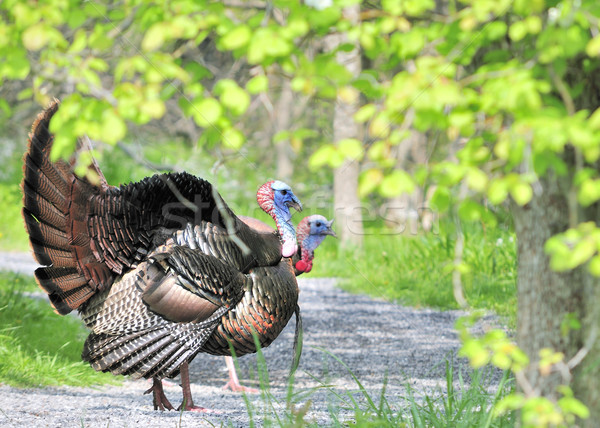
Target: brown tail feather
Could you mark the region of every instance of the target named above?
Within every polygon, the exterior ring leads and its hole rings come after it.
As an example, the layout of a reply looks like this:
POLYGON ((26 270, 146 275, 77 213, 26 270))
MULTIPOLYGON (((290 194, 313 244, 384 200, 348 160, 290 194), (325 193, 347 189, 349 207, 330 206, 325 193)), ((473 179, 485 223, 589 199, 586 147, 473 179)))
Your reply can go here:
POLYGON ((40 286, 49 294, 54 293, 66 292, 87 285, 87 279, 83 275, 79 273, 77 269, 73 267, 69 268, 61 267, 44 267, 36 269, 35 274, 36 278, 40 286))
POLYGON ((27 157, 25 161, 25 175, 28 179, 33 189, 42 197, 57 207, 61 207, 61 211, 65 212, 66 201, 65 196, 67 193, 68 187, 56 169, 49 173, 49 168, 44 169, 37 165, 31 157, 27 157))
POLYGON ((214 328, 203 328, 199 325, 188 324, 187 326, 177 325, 179 326, 168 325, 120 336, 111 336, 91 334, 86 341, 82 355, 82 359, 89 362, 95 370, 108 371, 116 375, 128 375, 148 378, 156 376, 163 377, 172 377, 177 375, 182 362, 191 358, 210 335, 214 328))
POLYGON ((186 360, 188 360, 193 351, 187 346, 182 346, 182 343, 175 343, 174 348, 170 353, 166 353, 162 358, 159 358, 153 369, 147 371, 145 377, 152 377, 156 376, 165 377, 172 377, 179 373, 179 366, 186 360))
POLYGON ((144 376, 144 373, 131 369, 144 363, 148 357, 152 357, 158 351, 169 346, 172 340, 169 336, 169 329, 159 328, 159 329, 136 332, 128 335, 120 336, 107 336, 90 334, 84 345, 84 349, 82 353, 82 359, 89 362, 95 370, 104 371, 109 371, 114 374, 134 374, 138 377, 144 376))
POLYGON ((62 230, 47 224, 37 221, 30 215, 24 215, 27 231, 31 238, 44 243, 54 248, 58 248, 68 250, 70 245, 66 233, 62 230))
MULTIPOLYGON (((65 314, 85 303, 101 285, 110 285, 112 278, 107 267, 103 265, 96 259, 90 246, 89 233, 87 229, 87 200, 95 193, 100 191, 86 181, 78 178, 71 171, 71 165, 63 160, 52 162, 50 156, 53 140, 49 127, 52 116, 58 111, 59 102, 55 101, 45 110, 39 114, 32 127, 29 139, 28 149, 24 159, 23 201, 24 205, 23 214, 33 253, 38 262, 46 267, 36 270, 36 277, 41 287, 50 295, 50 300, 58 313, 65 314)), ((95 164, 93 169, 100 175, 102 187, 106 187, 106 182, 95 164)))
POLYGON ((114 374, 131 375, 137 377, 144 377, 149 378, 149 371, 156 367, 159 362, 167 356, 176 351, 179 347, 178 342, 173 342, 171 338, 167 336, 135 352, 128 358, 119 362, 118 366, 115 366, 114 374))
POLYGON ((61 291, 57 293, 49 295, 49 299, 58 314, 64 315, 79 307, 88 300, 95 294, 95 290, 88 286, 82 287, 67 291, 61 291))
POLYGON ((55 206, 43 198, 26 182, 23 184, 24 200, 24 206, 23 215, 31 215, 38 221, 42 221, 55 227, 55 228, 64 229, 66 228, 66 215, 55 206))
MULTIPOLYGON (((160 369, 166 361, 171 361, 174 354, 177 354, 181 351, 188 353, 190 352, 186 349, 182 349, 182 343, 171 338, 169 342, 153 353, 149 357, 142 361, 142 364, 135 367, 135 373, 147 378, 157 376, 164 377, 164 373, 160 369)), ((133 372, 131 369, 129 373, 133 372)))
POLYGON ((30 243, 34 254, 39 263, 47 266, 62 267, 74 267, 75 265, 71 251, 52 247, 46 243, 38 240, 30 236, 30 243))

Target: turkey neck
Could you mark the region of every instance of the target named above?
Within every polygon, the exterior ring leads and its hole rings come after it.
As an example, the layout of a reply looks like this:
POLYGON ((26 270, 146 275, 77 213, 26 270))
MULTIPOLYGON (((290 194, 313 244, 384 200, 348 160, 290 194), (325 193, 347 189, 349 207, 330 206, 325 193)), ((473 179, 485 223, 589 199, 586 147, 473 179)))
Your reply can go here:
POLYGON ((239 238, 250 248, 250 253, 244 256, 248 259, 256 261, 250 265, 246 265, 242 272, 248 272, 248 267, 259 266, 270 266, 277 265, 281 260, 281 243, 279 237, 276 232, 266 233, 257 232, 249 227, 240 220, 236 218, 238 234, 239 238))
POLYGON ((295 253, 297 244, 296 241, 296 232, 291 220, 291 215, 288 208, 284 208, 278 205, 275 201, 275 197, 274 192, 271 186, 273 182, 268 182, 259 188, 257 195, 257 201, 262 210, 271 216, 276 223, 276 227, 282 242, 281 253, 286 256, 290 256, 295 253))
POLYGON ((298 299, 298 288, 290 258, 283 258, 278 265, 270 267, 261 267, 252 269, 246 282, 244 296, 234 309, 221 318, 221 322, 215 331, 204 345, 201 351, 215 355, 231 355, 229 343, 231 343, 237 356, 256 352, 256 347, 252 334, 255 330, 261 348, 269 346, 286 326, 295 310, 298 299))

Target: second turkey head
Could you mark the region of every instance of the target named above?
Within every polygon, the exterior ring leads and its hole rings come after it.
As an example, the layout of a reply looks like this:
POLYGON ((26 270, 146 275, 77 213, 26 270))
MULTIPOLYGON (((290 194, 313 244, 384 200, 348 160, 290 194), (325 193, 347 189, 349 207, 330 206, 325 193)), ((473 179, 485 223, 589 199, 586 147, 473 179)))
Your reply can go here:
POLYGON ((280 181, 270 181, 261 186, 257 193, 257 200, 260 207, 275 220, 279 234, 282 240, 282 257, 292 257, 297 252, 297 245, 295 229, 291 221, 290 207, 300 211, 302 210, 302 206, 299 200, 294 194, 290 186, 280 181))
POLYGON ((323 241, 327 235, 337 237, 331 227, 334 220, 327 220, 323 215, 311 215, 303 219, 299 224, 297 230, 297 237, 300 247, 301 259, 295 265, 296 271, 309 273, 312 268, 314 256, 314 251, 323 241))

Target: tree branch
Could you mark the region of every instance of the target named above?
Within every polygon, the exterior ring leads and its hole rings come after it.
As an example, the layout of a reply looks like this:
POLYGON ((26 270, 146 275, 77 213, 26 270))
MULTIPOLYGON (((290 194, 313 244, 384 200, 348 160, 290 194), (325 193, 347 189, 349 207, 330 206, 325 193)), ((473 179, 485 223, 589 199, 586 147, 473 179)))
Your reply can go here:
POLYGON ((248 0, 226 0, 222 3, 227 7, 245 9, 259 9, 263 10, 268 7, 267 2, 254 1, 248 0))

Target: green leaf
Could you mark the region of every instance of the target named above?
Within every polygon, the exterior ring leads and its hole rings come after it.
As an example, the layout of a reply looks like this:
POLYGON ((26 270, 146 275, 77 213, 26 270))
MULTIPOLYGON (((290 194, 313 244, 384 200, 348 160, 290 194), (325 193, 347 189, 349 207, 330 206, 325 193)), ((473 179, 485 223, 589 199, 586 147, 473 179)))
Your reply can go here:
POLYGON ((580 418, 585 419, 589 418, 590 414, 589 409, 580 401, 573 397, 564 397, 558 400, 559 407, 565 412, 575 415, 580 418))
POLYGON ((512 185, 510 189, 511 196, 512 196, 516 203, 522 206, 526 204, 532 199, 533 193, 531 186, 527 183, 520 181, 512 185))
POLYGON ((442 212, 447 210, 449 208, 451 199, 450 192, 448 188, 444 186, 438 186, 435 191, 432 197, 431 202, 432 206, 434 206, 437 210, 442 212))
POLYGON ((296 17, 289 20, 287 27, 282 28, 282 35, 288 39, 292 39, 303 36, 309 32, 310 28, 309 23, 303 18, 296 17))
POLYGON ((483 218, 485 210, 483 206, 476 202, 471 200, 464 200, 460 205, 458 209, 458 214, 461 219, 468 222, 479 221, 483 218))
POLYGON ((590 40, 589 41, 586 46, 586 54, 592 57, 596 56, 600 56, 600 35, 596 35, 595 37, 590 40))
POLYGON ((468 357, 472 367, 477 368, 482 367, 487 364, 490 360, 491 356, 490 351, 485 348, 480 341, 475 339, 471 339, 465 342, 459 352, 459 355, 468 357))
POLYGON ((72 133, 72 127, 68 128, 65 127, 60 130, 60 132, 56 132, 54 138, 50 158, 53 162, 61 158, 66 159, 75 149, 77 141, 77 137, 72 133))
POLYGON ((578 201, 582 206, 586 207, 592 204, 600 199, 600 180, 594 180, 589 178, 584 180, 581 184, 579 188, 578 195, 578 201))
POLYGON ((215 98, 204 98, 198 102, 194 102, 190 111, 195 121, 199 126, 206 127, 214 125, 221 116, 223 109, 220 103, 215 98))
POLYGON ((335 167, 339 166, 343 163, 344 159, 342 155, 337 151, 336 147, 330 144, 327 144, 320 147, 310 158, 309 163, 309 167, 312 169, 316 169, 321 167, 325 165, 329 165, 335 167))
POLYGON ((17 51, 8 56, 3 59, 4 63, 0 63, 0 78, 5 77, 9 79, 21 80, 27 77, 30 71, 30 64, 27 58, 24 50, 22 51, 17 51))
POLYGON ((263 75, 257 75, 248 81, 246 85, 246 90, 251 94, 265 93, 268 89, 269 81, 267 77, 263 75))
POLYGON ((386 138, 390 134, 390 130, 391 124, 388 116, 385 112, 381 112, 370 122, 369 127, 369 134, 376 138, 386 138))
MULTIPOLYGON (((96 24, 91 34, 88 39, 88 44, 91 48, 101 50, 108 50, 114 45, 115 39, 108 36, 109 29, 113 29, 112 24, 108 24, 104 25, 96 24)), ((97 1, 94 5, 98 5, 97 1)))
POLYGON ((466 175, 467 182, 470 188, 478 192, 483 192, 486 187, 488 182, 488 178, 485 172, 478 168, 469 168, 469 169, 466 175))
POLYGON ((410 175, 406 172, 402 170, 394 170, 392 173, 384 177, 379 187, 379 192, 382 196, 390 198, 391 197, 397 196, 403 193, 409 193, 414 192, 415 184, 410 175))
POLYGON ((403 11, 402 4, 396 0, 382 0, 381 3, 383 10, 391 14, 392 15, 401 15, 403 11))
POLYGON ((600 108, 597 108, 590 116, 588 119, 588 124, 590 128, 596 130, 600 129, 600 108))
POLYGON ((577 243, 577 244, 571 253, 569 263, 572 269, 586 262, 596 253, 597 249, 597 245, 593 240, 589 239, 584 239, 577 243))
POLYGON ((600 255, 596 255, 590 260, 588 268, 590 272, 593 276, 600 277, 600 255))
POLYGON ((5 117, 10 117, 11 113, 12 115, 12 110, 10 106, 6 100, 4 99, 0 99, 0 110, 4 112, 5 113, 5 117))
POLYGON ((243 134, 238 130, 234 128, 227 128, 223 133, 222 137, 223 145, 227 148, 234 150, 239 150, 243 146, 245 139, 243 134))
POLYGON ((372 104, 367 104, 363 106, 354 114, 354 120, 358 123, 363 123, 369 120, 376 113, 377 109, 376 105, 372 104))
POLYGON ((219 44, 220 47, 225 50, 233 50, 238 49, 245 46, 249 43, 252 33, 250 29, 247 25, 240 25, 229 31, 220 39, 219 44))
POLYGON ((347 159, 359 160, 363 157, 364 151, 362 144, 359 140, 350 138, 341 140, 337 143, 338 151, 347 159))
POLYGON ((568 246, 563 242, 560 236, 554 236, 547 241, 544 247, 546 253, 551 254, 550 265, 551 268, 556 271, 565 271, 570 269, 570 264, 569 260, 570 256, 570 250, 568 246))
POLYGON ((86 19, 86 13, 81 9, 74 9, 70 11, 67 19, 67 23, 71 29, 75 29, 81 27, 84 23, 86 19))
POLYGON ((501 38, 505 36, 507 31, 507 26, 505 22, 499 21, 491 21, 486 25, 485 29, 486 35, 489 40, 496 40, 501 38))
POLYGON ((166 107, 164 102, 160 99, 154 99, 152 100, 145 100, 140 106, 140 111, 155 119, 160 118, 164 115, 166 111, 166 107))
POLYGON ((114 145, 126 135, 127 129, 126 125, 124 121, 113 109, 109 108, 103 113, 102 117, 103 139, 106 143, 114 145))
POLYGON ((164 44, 169 28, 164 22, 160 22, 151 26, 146 32, 143 39, 141 44, 142 50, 147 51, 151 51, 155 50, 159 48, 164 44))
POLYGON ((567 168, 565 162, 558 156, 554 153, 546 151, 541 153, 534 153, 533 160, 533 164, 535 172, 539 175, 544 175, 548 169, 552 168, 555 173, 560 176, 563 176, 567 174, 567 168))
POLYGON ((76 31, 76 32, 72 42, 68 50, 69 53, 78 53, 80 52, 86 47, 87 43, 87 37, 85 31, 81 29, 80 29, 76 31))
POLYGON ((491 359, 491 363, 497 367, 503 370, 508 370, 511 366, 512 361, 510 357, 508 355, 501 353, 494 353, 491 359))
POLYGON ((490 184, 487 192, 490 202, 496 205, 500 204, 507 198, 508 194, 508 188, 507 184, 504 180, 500 179, 494 179, 490 184))
POLYGON ((282 131, 280 131, 276 133, 273 137, 273 142, 276 143, 289 140, 291 135, 290 131, 286 130, 282 131))
POLYGON ((23 32, 22 37, 23 44, 28 50, 32 51, 36 51, 42 49, 48 42, 50 37, 48 25, 41 23, 39 23, 28 28, 23 32))
POLYGON ((567 337, 569 333, 573 330, 581 330, 581 322, 575 313, 567 313, 561 323, 560 328, 562 337, 567 337))
POLYGON ((364 171, 361 174, 359 180, 358 192, 360 197, 364 197, 368 195, 374 191, 383 179, 383 172, 379 169, 372 168, 364 171))
POLYGON ((271 28, 263 27, 254 32, 251 36, 247 54, 247 59, 250 64, 257 64, 272 58, 284 57, 289 55, 293 46, 291 42, 283 37, 271 28))
POLYGON ((526 401, 525 395, 518 393, 512 393, 503 398, 499 400, 495 407, 494 412, 496 415, 500 415, 509 411, 518 409, 522 408, 526 401))
POLYGON ((233 114, 238 116, 245 113, 250 104, 250 97, 246 91, 237 85, 235 81, 228 79, 224 79, 219 81, 215 88, 215 93, 220 94, 220 98, 222 105, 229 109, 233 114))
POLYGON ((511 39, 515 42, 517 42, 523 39, 527 34, 527 26, 525 22, 523 21, 517 21, 512 24, 509 29, 509 35, 511 39))
POLYGON ((529 34, 538 34, 542 29, 542 20, 539 16, 535 15, 534 15, 527 17, 525 20, 525 25, 529 34))

